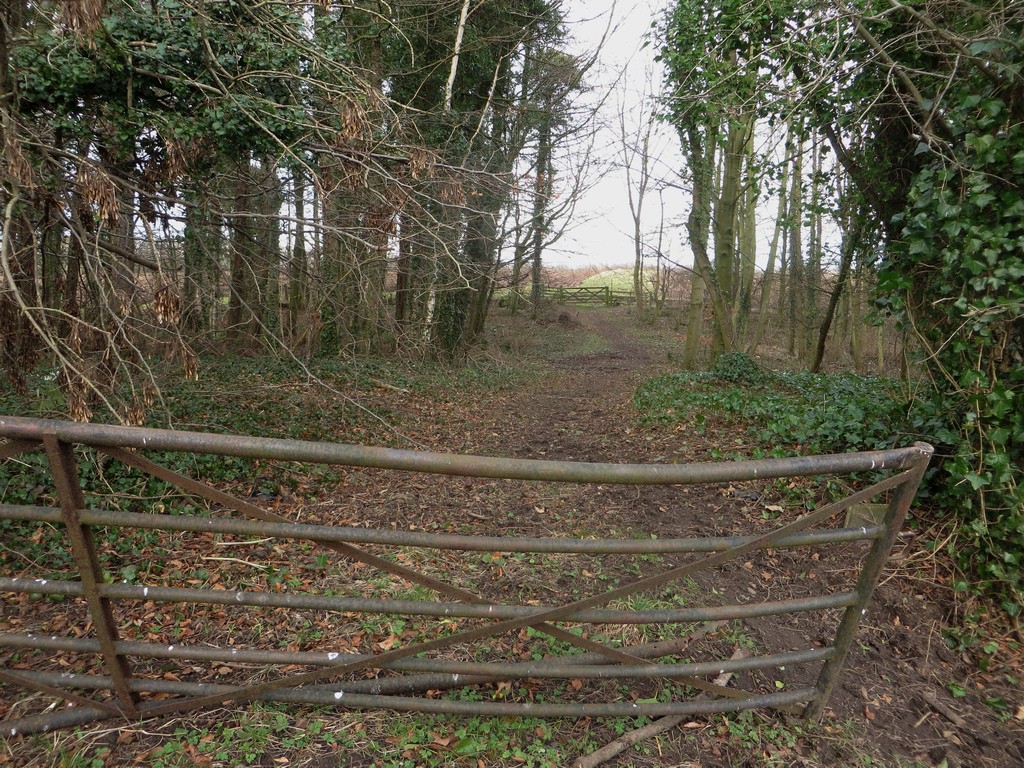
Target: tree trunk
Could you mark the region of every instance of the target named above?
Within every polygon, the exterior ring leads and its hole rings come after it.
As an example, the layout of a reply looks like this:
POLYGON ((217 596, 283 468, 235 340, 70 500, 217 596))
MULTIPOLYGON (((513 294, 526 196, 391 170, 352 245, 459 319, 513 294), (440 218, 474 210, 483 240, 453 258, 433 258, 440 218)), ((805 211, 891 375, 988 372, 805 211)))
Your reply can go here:
POLYGON ((213 292, 219 270, 218 257, 221 241, 221 233, 212 220, 207 201, 193 192, 187 192, 185 204, 185 225, 183 243, 182 328, 190 334, 204 334, 212 328, 212 316, 213 292))
POLYGON ((510 285, 509 309, 511 314, 516 315, 524 298, 522 285, 525 279, 523 273, 527 260, 527 239, 517 231, 517 240, 514 246, 513 264, 510 285))
POLYGON ((258 240, 257 268, 258 286, 260 293, 260 333, 278 334, 280 323, 281 234, 281 206, 283 202, 283 192, 275 164, 271 161, 263 160, 257 168, 256 175, 258 193, 255 206, 258 216, 255 220, 258 240))
POLYGON ((253 213, 253 192, 255 185, 251 165, 246 161, 238 166, 236 173, 231 222, 231 263, 229 283, 230 287, 227 317, 227 338, 234 349, 249 349, 259 336, 258 291, 257 273, 259 266, 261 244, 253 213))
POLYGON ((396 324, 400 333, 407 327, 411 319, 412 311, 412 293, 411 286, 413 274, 413 237, 412 230, 413 226, 410 213, 404 212, 400 215, 399 226, 399 254, 396 275, 395 317, 396 324))
POLYGON ((808 246, 804 274, 806 287, 805 292, 805 311, 803 315, 807 318, 804 326, 802 358, 809 359, 812 345, 812 329, 818 326, 820 311, 819 305, 821 288, 822 248, 821 176, 821 158, 820 145, 816 136, 812 140, 811 169, 811 197, 808 221, 808 246))
POLYGON ((532 231, 531 279, 532 315, 535 319, 538 315, 541 297, 542 279, 542 250, 547 228, 547 207, 553 180, 551 178, 551 117, 551 105, 546 103, 542 109, 541 120, 538 135, 538 151, 535 190, 534 207, 531 225, 532 231))
POLYGON ((683 367, 692 370, 698 368, 699 358, 699 352, 703 327, 704 303, 705 284, 703 278, 695 271, 690 274, 691 286, 691 292, 688 311, 685 343, 683 361, 683 367))
POLYGON ((714 271, 722 306, 727 316, 723 317, 712 290, 712 296, 717 330, 712 347, 714 354, 731 350, 733 345, 732 308, 735 290, 734 273, 736 266, 736 228, 739 203, 742 192, 741 175, 748 130, 751 120, 747 117, 730 122, 724 155, 722 159, 722 177, 714 212, 714 271), (728 325, 729 333, 724 331, 728 325))
POLYGON ((294 198, 293 205, 296 219, 293 245, 288 268, 288 306, 287 310, 288 324, 286 335, 292 340, 297 339, 300 332, 300 318, 307 305, 306 300, 305 279, 308 269, 306 250, 305 219, 305 183, 301 169, 297 169, 293 174, 293 190, 294 198))
POLYGON ((864 211, 853 214, 851 229, 844 238, 839 272, 822 322, 820 327, 813 361, 810 370, 815 373, 819 372, 823 360, 828 336, 839 300, 844 291, 855 252, 860 248, 864 224, 864 211))
POLYGON ((734 324, 736 328, 737 340, 745 338, 751 310, 754 281, 756 269, 756 219, 757 199, 756 174, 754 167, 753 129, 748 132, 748 137, 745 152, 745 163, 746 167, 745 180, 746 187, 743 197, 739 231, 740 281, 734 306, 735 310, 734 324))
POLYGON ((714 145, 713 136, 709 138, 706 148, 697 125, 687 127, 690 163, 694 175, 691 212, 687 222, 687 228, 695 263, 695 270, 701 278, 712 303, 715 317, 715 341, 712 348, 730 352, 733 348, 733 330, 729 303, 718 281, 707 250, 710 213, 709 188, 714 170, 714 145))
MULTIPOLYGON (((762 283, 758 317, 754 336, 747 349, 748 354, 753 355, 760 344, 767 329, 774 268, 778 252, 780 237, 785 230, 785 226, 790 165, 792 155, 791 151, 792 147, 791 140, 787 140, 786 158, 784 159, 779 189, 779 198, 775 225, 769 251, 768 259, 762 283)), ((780 279, 780 291, 785 288, 780 279)))
POLYGON ((877 375, 883 376, 887 373, 886 369, 885 338, 885 327, 884 323, 877 327, 877 375))
MULTIPOLYGON (((802 183, 802 140, 798 139, 795 148, 793 174, 791 181, 789 226, 789 276, 788 317, 788 352, 792 357, 797 355, 797 339, 803 339, 803 300, 804 294, 802 252, 802 218, 803 212, 802 183)), ((803 349, 802 342, 799 349, 803 349)))
POLYGON ((862 263, 858 261, 855 277, 854 288, 852 292, 850 303, 850 348, 855 370, 858 374, 864 373, 862 330, 863 332, 863 320, 861 314, 861 302, 863 294, 864 268, 862 263))

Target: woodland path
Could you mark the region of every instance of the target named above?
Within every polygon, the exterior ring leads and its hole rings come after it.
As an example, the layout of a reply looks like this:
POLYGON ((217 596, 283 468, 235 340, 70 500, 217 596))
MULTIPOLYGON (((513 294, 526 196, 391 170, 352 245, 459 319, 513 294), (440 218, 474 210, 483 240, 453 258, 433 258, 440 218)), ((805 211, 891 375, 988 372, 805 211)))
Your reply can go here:
MULTIPOLYGON (((885 765, 1006 767, 1024 765, 1024 739, 1019 696, 1001 675, 980 673, 974 658, 948 649, 941 634, 955 609, 942 575, 923 553, 915 535, 908 536, 898 547, 891 571, 878 590, 830 704, 830 714, 808 741, 810 751, 767 744, 747 747, 763 754, 755 758, 708 726, 676 738, 677 755, 648 762, 637 757, 611 765, 748 766, 781 765, 806 766, 885 765), (985 699, 1004 699, 1010 712, 986 706, 985 699), (950 695, 967 689, 965 698, 950 695)), ((442 424, 431 440, 462 453, 601 462, 708 461, 715 450, 726 452, 743 446, 744 438, 736 429, 711 418, 699 434, 680 427, 640 426, 631 399, 638 385, 650 377, 678 369, 670 360, 682 347, 682 336, 664 328, 639 332, 625 308, 557 311, 545 326, 518 325, 513 332, 561 337, 558 343, 542 351, 543 380, 488 402, 466 404, 459 419, 442 424)), ((584 515, 591 514, 595 527, 689 536, 729 534, 767 524, 750 504, 732 497, 732 488, 675 488, 676 498, 656 494, 645 503, 634 502, 633 490, 611 487, 596 503, 579 494, 567 502, 584 515), (678 513, 666 521, 665 506, 678 513)), ((490 498, 491 504, 518 506, 516 533, 542 535, 557 530, 547 510, 532 507, 526 499, 490 498)), ((788 631, 793 639, 819 636, 819 627, 795 621, 788 631)), ((854 566, 851 562, 823 562, 822 571, 839 572, 854 566)), ((447 514, 458 516, 458 502, 453 498, 447 514)), ((1016 661, 999 660, 1019 672, 1019 652, 1016 661)))
POLYGON ((632 319, 623 308, 571 310, 556 312, 555 320, 538 329, 534 324, 517 325, 516 333, 558 336, 558 344, 541 352, 542 381, 491 402, 475 402, 461 413, 463 420, 450 435, 454 450, 484 454, 496 453, 523 458, 618 462, 647 460, 634 454, 644 441, 636 441, 635 414, 631 401, 635 388, 645 380, 669 368, 662 347, 676 343, 669 333, 638 336, 632 319), (480 433, 473 439, 464 436, 475 429, 480 433))

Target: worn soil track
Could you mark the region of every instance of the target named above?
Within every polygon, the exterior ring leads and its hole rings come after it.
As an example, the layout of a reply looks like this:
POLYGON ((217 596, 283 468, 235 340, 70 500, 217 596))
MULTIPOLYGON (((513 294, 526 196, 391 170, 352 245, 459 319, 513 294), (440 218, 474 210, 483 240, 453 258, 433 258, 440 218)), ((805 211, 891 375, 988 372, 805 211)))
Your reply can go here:
MULTIPOLYGON (((907 530, 900 541, 886 576, 874 597, 825 719, 805 742, 790 750, 780 745, 739 743, 717 727, 693 728, 671 740, 676 755, 648 761, 635 755, 619 765, 738 766, 784 765, 991 766, 999 768, 1024 765, 1024 696, 1014 681, 1021 679, 1020 652, 992 657, 986 670, 970 652, 951 650, 942 633, 957 610, 941 569, 924 550, 926 536, 907 530)), ((746 438, 730 427, 710 422, 698 433, 680 427, 639 426, 630 398, 641 381, 672 368, 671 357, 682 340, 664 328, 640 334, 623 309, 567 311, 555 315, 547 330, 565 338, 545 360, 548 372, 541 384, 517 393, 496 412, 482 402, 469 409, 459 432, 480 434, 473 451, 521 457, 623 462, 706 461, 716 452, 742 448, 746 438)), ((769 504, 767 488, 683 488, 683 503, 660 490, 640 501, 631 490, 604 489, 599 505, 577 496, 571 503, 603 520, 607 529, 644 534, 698 536, 746 532, 766 523, 752 506, 769 504)), ((751 634, 765 646, 825 639, 820 627, 795 617, 789 627, 772 626, 762 636, 757 621, 748 622, 751 634)), ((727 592, 741 587, 747 574, 728 569, 715 577, 726 581, 702 586, 727 592)), ((856 561, 834 560, 817 564, 821 579, 856 568, 856 561)), ((781 575, 807 566, 782 559, 767 566, 781 575)), ((523 520, 523 531, 550 532, 551 520, 523 520)))

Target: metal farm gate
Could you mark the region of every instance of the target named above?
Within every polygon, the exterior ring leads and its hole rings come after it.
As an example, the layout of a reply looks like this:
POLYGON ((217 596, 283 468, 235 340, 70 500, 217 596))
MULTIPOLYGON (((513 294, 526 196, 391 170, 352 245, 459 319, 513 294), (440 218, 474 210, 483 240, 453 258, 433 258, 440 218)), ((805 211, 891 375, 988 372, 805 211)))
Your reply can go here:
POLYGON ((58 506, 0 505, 0 523, 6 531, 61 530, 73 559, 68 578, 53 578, 49 563, 23 558, 0 575, 0 682, 7 700, 19 695, 30 701, 1 724, 6 737, 116 717, 134 720, 257 700, 440 713, 553 717, 694 714, 761 708, 787 709, 815 719, 825 705, 932 453, 928 444, 885 451, 766 460, 674 465, 629 465, 491 458, 286 440, 74 423, 0 416, 0 461, 42 450, 48 463, 58 506), (445 534, 405 529, 400 519, 390 529, 299 523, 170 469, 145 456, 149 452, 207 455, 543 483, 662 485, 672 486, 865 473, 868 486, 764 533, 699 539, 522 538, 445 534), (335 563, 359 564, 360 572, 382 574, 415 588, 407 594, 352 594, 373 581, 360 576, 317 594, 290 584, 237 589, 196 577, 173 584, 110 579, 95 539, 136 530, 152 535, 257 537, 276 546, 299 546, 335 563), (755 596, 665 605, 640 597, 664 594, 700 574, 771 551, 799 552, 863 542, 859 573, 848 589, 794 597, 755 596), (660 565, 630 581, 607 586, 598 579, 583 580, 563 602, 521 601, 514 588, 501 598, 456 583, 447 560, 460 552, 579 556, 634 556, 660 565), (80 482, 82 450, 95 451, 206 501, 170 515, 157 503, 141 513, 88 507, 80 482), (195 627, 214 613, 222 623, 243 610, 288 616, 296 628, 314 616, 331 628, 312 645, 248 634, 252 642, 170 642, 137 615, 171 605, 195 627), (806 613, 820 614, 823 634, 792 650, 692 660, 687 645, 729 622, 806 613), (782 669, 806 669, 803 684, 741 690, 714 684, 723 672, 755 674, 782 669), (395 617, 427 627, 368 645, 351 641, 366 617, 395 617), (40 631, 32 625, 32 601, 61 601, 72 620, 59 631, 40 631), (846 527, 848 509, 881 497, 887 505, 881 522, 846 527), (527 633, 543 640, 544 654, 503 658, 511 638, 527 633), (630 642, 614 639, 609 627, 652 627, 658 632, 630 642), (623 693, 623 685, 653 684, 665 685, 654 698, 623 693), (545 696, 522 695, 524 683, 556 686, 545 696), (473 696, 442 693, 475 685, 473 696))

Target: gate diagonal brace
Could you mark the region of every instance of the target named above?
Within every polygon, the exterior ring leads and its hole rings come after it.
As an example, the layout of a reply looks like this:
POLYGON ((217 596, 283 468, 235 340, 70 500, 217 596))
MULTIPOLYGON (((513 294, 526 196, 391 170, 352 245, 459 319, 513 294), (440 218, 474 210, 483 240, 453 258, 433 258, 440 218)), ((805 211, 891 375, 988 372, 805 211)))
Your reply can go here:
POLYGON ((250 701, 271 690, 310 684, 367 668, 379 667, 389 662, 424 652, 438 650, 460 643, 471 641, 525 627, 540 621, 555 621, 584 609, 599 606, 639 591, 657 588, 665 584, 726 563, 750 552, 769 547, 786 536, 808 528, 837 514, 854 504, 863 502, 884 491, 900 485, 916 474, 915 470, 907 470, 880 481, 837 502, 831 503, 812 513, 738 546, 646 578, 640 579, 612 590, 575 601, 556 608, 545 609, 523 617, 501 621, 484 627, 382 653, 368 660, 341 662, 334 666, 252 686, 239 687, 229 694, 216 694, 169 702, 154 707, 150 712, 159 715, 234 702, 250 701))
POLYGON ((107 702, 92 699, 72 693, 65 689, 52 686, 38 680, 31 679, 17 672, 4 668, 0 668, 0 681, 16 686, 44 693, 59 699, 64 699, 80 707, 94 707, 113 717, 123 716, 120 708, 107 702))
MULTIPOLYGON (((119 448, 97 447, 98 450, 128 465, 171 483, 184 490, 252 518, 270 522, 291 523, 286 517, 276 514, 224 492, 209 485, 171 470, 143 456, 119 448)), ((488 602, 476 594, 451 585, 415 570, 373 555, 353 545, 334 542, 316 542, 321 546, 331 549, 353 560, 362 562, 461 601, 480 604, 488 602)), ((586 651, 600 653, 619 663, 645 664, 650 662, 569 632, 546 622, 538 622, 529 626, 548 635, 586 651)))
POLYGON ((42 446, 38 441, 34 441, 14 439, 11 439, 0 445, 0 461, 12 458, 26 452, 37 450, 42 446))
MULTIPOLYGON (((477 714, 474 703, 361 693, 354 681, 340 682, 338 677, 370 668, 419 668, 416 656, 530 627, 598 656, 612 677, 667 678, 728 697, 707 702, 681 701, 641 706, 645 715, 730 711, 803 703, 802 716, 814 721, 825 704, 931 454, 931 446, 920 443, 911 448, 837 455, 701 465, 627 465, 489 458, 261 438, 90 425, 0 416, 0 461, 44 446, 58 493, 60 515, 67 530, 92 621, 98 649, 110 676, 75 676, 75 683, 59 675, 0 668, 0 681, 60 697, 77 705, 59 712, 4 723, 14 736, 22 724, 39 721, 42 729, 114 716, 150 717, 226 703, 264 699, 341 704, 349 708, 380 707, 411 711, 477 714), (540 607, 499 603, 360 549, 367 544, 433 546, 415 539, 366 538, 328 527, 310 526, 298 537, 289 519, 160 466, 135 451, 160 450, 280 459, 452 475, 580 483, 679 484, 891 470, 896 474, 760 536, 734 537, 713 553, 621 586, 560 605, 540 607), (87 516, 72 444, 87 446, 243 516, 279 525, 281 539, 309 541, 460 602, 463 612, 482 605, 501 610, 502 619, 487 613, 473 629, 371 655, 324 654, 316 669, 252 685, 188 684, 162 690, 174 699, 139 701, 139 694, 155 692, 162 681, 131 677, 128 658, 150 654, 120 640, 111 610, 112 601, 134 598, 105 590, 93 540, 93 520, 87 516), (891 489, 897 489, 890 499, 884 525, 879 525, 872 544, 831 646, 797 653, 803 663, 824 661, 814 688, 767 694, 721 691, 702 678, 718 661, 687 664, 659 663, 638 649, 615 649, 571 633, 550 622, 580 622, 573 616, 724 564, 758 550, 778 546, 790 537, 891 489), (96 702, 64 688, 108 690, 114 697, 96 702)), ((488 702, 486 714, 554 716, 641 714, 636 704, 568 704, 488 702)), ((529 676, 530 665, 497 664, 493 667, 502 680, 529 676)), ((563 677, 559 656, 547 656, 540 677, 563 677)), ((44 508, 11 507, 25 519, 38 519, 44 508)), ((490 678, 490 665, 476 664, 464 668, 490 678)), ((606 673, 581 667, 575 671, 584 677, 604 678, 606 673)), ((459 539, 476 537, 451 537, 439 549, 462 549, 459 539)), ((781 663, 770 654, 754 669, 781 663)), ((421 668, 445 668, 443 659, 421 668)), ((712 550, 680 548, 691 555, 712 550)), ((205 602, 186 595, 184 602, 205 602)), ((810 540, 817 531, 802 534, 810 540)))

